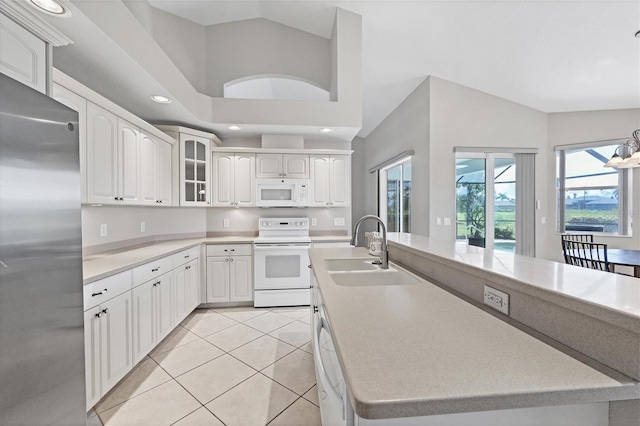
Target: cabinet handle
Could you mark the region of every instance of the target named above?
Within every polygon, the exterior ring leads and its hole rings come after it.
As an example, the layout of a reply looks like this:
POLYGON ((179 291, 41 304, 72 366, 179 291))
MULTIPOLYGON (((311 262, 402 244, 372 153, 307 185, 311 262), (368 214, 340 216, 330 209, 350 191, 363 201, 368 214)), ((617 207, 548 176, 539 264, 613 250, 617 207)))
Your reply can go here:
POLYGON ((123 197, 121 197, 120 196, 119 201, 124 201, 123 197))
POLYGON ((316 313, 318 312, 318 307, 314 305, 313 308, 313 312, 316 313))
POLYGON ((107 289, 105 287, 105 289, 99 292, 94 293, 93 292, 91 296, 94 297, 100 295, 104 294, 102 293, 107 293, 107 289))
POLYGON ((95 314, 96 319, 97 318, 100 318, 102 314, 102 311, 99 311, 99 312, 95 314))
POLYGON ((120 199, 118 197, 114 197, 114 200, 117 201, 120 199))
POLYGON ((185 270, 189 270, 191 267, 192 266, 187 266, 186 265, 185 270))
POLYGON ((235 249, 230 249, 231 252, 235 252, 235 249))
POLYGON ((189 255, 185 255, 184 258, 187 259, 191 256, 189 255))
POLYGON ((107 314, 108 312, 108 308, 106 308, 102 310, 103 315, 104 314, 107 314))
POLYGON ((157 272, 160 268, 161 267, 157 267, 153 269, 152 268, 152 272, 157 272))
POLYGON ((312 269, 312 265, 310 263, 308 266, 309 269, 312 269))
POLYGON ((159 282, 155 282, 153 285, 153 287, 156 287, 161 284, 161 281, 157 281, 159 282))

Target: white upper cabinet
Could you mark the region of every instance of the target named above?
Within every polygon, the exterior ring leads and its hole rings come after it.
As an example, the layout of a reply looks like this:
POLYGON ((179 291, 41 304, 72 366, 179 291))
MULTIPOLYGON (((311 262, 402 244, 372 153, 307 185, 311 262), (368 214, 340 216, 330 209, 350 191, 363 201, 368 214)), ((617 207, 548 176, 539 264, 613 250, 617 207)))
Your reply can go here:
POLYGON ((185 206, 210 206, 210 200, 209 185, 210 177, 209 173, 210 167, 210 140, 206 138, 192 135, 184 133, 180 133, 180 201, 180 205, 185 206))
POLYGON ((215 207, 246 207, 255 206, 255 193, 256 189, 255 180, 255 153, 245 154, 221 153, 214 152, 212 155, 212 205, 215 207))
POLYGON ((67 106, 78 112, 79 122, 81 190, 83 203, 127 205, 172 205, 174 198, 173 174, 177 168, 174 164, 174 147, 175 140, 149 124, 97 94, 59 71, 55 70, 54 75, 59 82, 53 84, 52 97, 67 106))
POLYGON ((87 190, 86 158, 87 116, 87 102, 85 98, 55 83, 52 86, 52 97, 62 104, 72 109, 78 113, 79 145, 80 171, 80 180, 81 200, 82 204, 87 202, 87 190))
POLYGON ((89 102, 87 106, 87 202, 92 203, 104 203, 109 204, 119 201, 118 184, 118 121, 115 115, 89 102))
POLYGON ((173 202, 173 170, 172 166, 173 162, 173 146, 170 144, 162 141, 158 141, 157 148, 157 180, 156 187, 157 191, 156 200, 156 204, 171 206, 173 202))
POLYGON ((118 167, 117 171, 118 185, 118 201, 125 204, 140 204, 140 172, 139 168, 140 160, 140 133, 138 128, 122 119, 118 118, 118 167))
POLYGON ((47 92, 47 47, 45 42, 4 15, 0 12, 0 72, 30 87, 43 93, 47 92))
POLYGON ((350 205, 350 196, 351 177, 350 156, 346 155, 332 155, 328 156, 314 155, 310 155, 310 186, 309 207, 344 207, 350 205))
POLYGON ((159 146, 162 142, 151 136, 144 133, 140 133, 140 160, 139 164, 140 180, 140 199, 142 204, 156 204, 158 192, 158 182, 159 176, 158 174, 159 146))
POLYGON ((294 178, 298 179, 309 178, 309 156, 302 154, 256 154, 256 178, 294 178))

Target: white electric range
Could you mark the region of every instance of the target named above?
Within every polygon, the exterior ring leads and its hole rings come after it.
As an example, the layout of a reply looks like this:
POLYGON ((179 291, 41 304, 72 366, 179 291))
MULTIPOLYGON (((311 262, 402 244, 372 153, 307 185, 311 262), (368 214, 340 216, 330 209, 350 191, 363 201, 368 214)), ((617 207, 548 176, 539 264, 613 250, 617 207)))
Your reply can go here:
POLYGON ((310 304, 310 265, 308 251, 311 245, 309 234, 309 218, 260 218, 258 226, 259 235, 254 242, 254 307, 294 306, 306 306, 310 304))

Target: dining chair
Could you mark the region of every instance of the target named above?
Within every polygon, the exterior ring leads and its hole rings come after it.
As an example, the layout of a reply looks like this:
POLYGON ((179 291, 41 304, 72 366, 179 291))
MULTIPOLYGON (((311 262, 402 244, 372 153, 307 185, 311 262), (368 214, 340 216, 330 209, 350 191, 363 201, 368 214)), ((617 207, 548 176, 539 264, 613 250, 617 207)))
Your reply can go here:
POLYGON ((607 249, 607 244, 579 241, 575 241, 568 239, 563 241, 565 259, 567 264, 598 270, 609 272, 613 272, 608 262, 607 249))
POLYGON ((570 234, 561 234, 561 241, 562 247, 565 263, 569 264, 570 263, 568 259, 566 254, 567 250, 565 246, 565 241, 588 242, 593 242, 593 234, 577 234, 574 233, 570 234))

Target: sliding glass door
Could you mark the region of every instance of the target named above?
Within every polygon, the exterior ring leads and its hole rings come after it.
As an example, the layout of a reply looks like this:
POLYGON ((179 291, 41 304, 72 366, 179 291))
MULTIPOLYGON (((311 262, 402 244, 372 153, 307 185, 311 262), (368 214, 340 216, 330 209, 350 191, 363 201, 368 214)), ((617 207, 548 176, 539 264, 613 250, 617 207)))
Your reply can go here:
POLYGON ((516 161, 513 154, 505 153, 468 153, 458 152, 456 156, 456 239, 465 240, 471 245, 505 251, 514 252, 516 243, 516 161))

